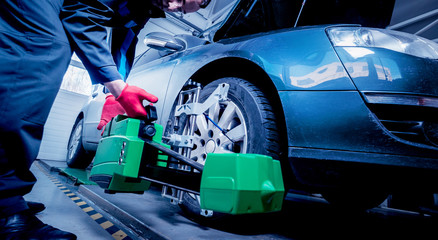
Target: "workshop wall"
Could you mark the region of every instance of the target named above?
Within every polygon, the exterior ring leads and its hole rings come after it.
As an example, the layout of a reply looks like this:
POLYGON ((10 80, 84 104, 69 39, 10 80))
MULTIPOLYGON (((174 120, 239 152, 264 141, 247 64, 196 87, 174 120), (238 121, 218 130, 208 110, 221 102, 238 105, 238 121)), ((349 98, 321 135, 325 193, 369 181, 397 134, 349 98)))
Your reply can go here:
POLYGON ((47 121, 44 127, 44 132, 40 149, 37 159, 46 160, 50 160, 65 161, 67 152, 67 147, 69 136, 75 120, 81 108, 87 100, 89 96, 62 89, 60 89, 51 110, 47 121))
POLYGON ((70 64, 65 74, 59 91, 50 112, 46 123, 44 127, 44 131, 42 141, 37 159, 46 160, 50 160, 65 161, 67 152, 67 145, 74 122, 78 114, 92 92, 92 87, 90 77, 88 73, 78 57, 74 54, 70 64))

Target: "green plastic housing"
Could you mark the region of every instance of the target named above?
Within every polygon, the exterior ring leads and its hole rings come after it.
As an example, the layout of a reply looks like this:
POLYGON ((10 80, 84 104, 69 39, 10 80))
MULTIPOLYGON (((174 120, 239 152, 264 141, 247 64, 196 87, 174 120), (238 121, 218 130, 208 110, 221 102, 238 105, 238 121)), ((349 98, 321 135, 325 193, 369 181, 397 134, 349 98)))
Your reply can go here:
MULTIPOLYGON (((99 143, 90 174, 90 179, 95 182, 105 189, 112 191, 123 192, 139 192, 147 190, 150 186, 150 182, 138 178, 142 160, 144 145, 144 141, 139 138, 139 134, 141 126, 141 121, 137 119, 129 118, 125 116, 119 115, 112 120, 106 127, 102 138, 99 143)), ((161 139, 163 131, 163 127, 155 123, 156 133, 152 140, 161 143, 161 139)), ((158 154, 157 166, 167 166, 167 156, 162 154, 158 154)))
POLYGON ((285 192, 280 164, 280 162, 267 156, 255 154, 218 154, 210 153, 207 157, 202 175, 200 194, 201 201, 201 208, 235 215, 237 214, 260 213, 279 211, 281 210, 285 192))

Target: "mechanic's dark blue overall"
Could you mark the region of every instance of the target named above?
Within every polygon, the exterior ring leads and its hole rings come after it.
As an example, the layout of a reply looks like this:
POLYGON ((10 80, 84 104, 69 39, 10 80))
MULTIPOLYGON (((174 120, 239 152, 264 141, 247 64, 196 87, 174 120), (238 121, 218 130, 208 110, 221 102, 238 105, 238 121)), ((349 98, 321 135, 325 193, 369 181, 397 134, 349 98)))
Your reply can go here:
POLYGON ((22 196, 30 191, 36 179, 29 170, 30 166, 37 155, 42 137, 43 127, 60 86, 64 74, 68 66, 71 55, 71 49, 59 17, 63 0, 40 0, 36 1, 30 0, 2 0, 0 4, 0 214, 0 218, 20 211, 27 208, 22 196))
MULTIPOLYGON (((120 18, 108 21, 114 16, 112 10, 100 2, 108 3, 113 7, 118 6, 122 11, 127 1, 67 0, 11 0, 1 0, 0 5, 0 218, 14 214, 28 208, 23 198, 24 195, 30 192, 36 180, 29 169, 38 153, 44 125, 61 83, 64 74, 70 61, 72 49, 76 52, 87 69, 93 81, 102 83, 122 78, 107 48, 106 35, 106 29, 101 25, 118 23, 131 13, 120 14, 120 18)), ((145 12, 144 3, 151 4, 146 1, 135 0, 130 2, 138 5, 132 7, 140 17, 134 21, 123 22, 123 27, 130 27, 138 25, 134 32, 135 37, 149 17, 139 13, 145 12), (124 26, 130 22, 131 26, 124 26)), ((113 49, 125 48, 133 56, 131 45, 136 43, 136 37, 127 46, 124 40, 128 34, 129 30, 121 28, 122 37, 116 37, 113 49)), ((132 58, 127 57, 128 71, 132 63, 132 58)), ((116 56, 117 61, 122 57, 116 56)), ((124 55, 128 54, 123 50, 124 55)))
POLYGON ((119 70, 125 78, 127 76, 133 63, 138 34, 147 22, 149 18, 157 18, 165 16, 163 11, 152 5, 151 1, 143 0, 135 0, 131 1, 125 0, 65 0, 63 10, 61 16, 63 24, 69 36, 72 40, 72 47, 87 69, 93 82, 98 82, 102 83, 120 78, 119 70), (108 47, 107 38, 107 32, 104 27, 112 27, 111 51, 105 51, 108 47), (96 46, 90 49, 90 41, 96 46), (98 25, 87 24, 87 22, 97 23, 98 25), (114 68, 115 62, 119 68, 114 68))

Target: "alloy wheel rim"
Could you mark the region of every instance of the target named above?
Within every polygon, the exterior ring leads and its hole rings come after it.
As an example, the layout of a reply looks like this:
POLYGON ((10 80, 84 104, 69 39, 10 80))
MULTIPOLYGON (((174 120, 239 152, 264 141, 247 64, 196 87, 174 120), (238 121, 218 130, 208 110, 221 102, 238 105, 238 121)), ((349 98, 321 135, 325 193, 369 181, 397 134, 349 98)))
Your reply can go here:
POLYGON ((247 144, 248 140, 247 135, 247 128, 244 116, 242 112, 236 104, 231 101, 224 102, 219 102, 209 107, 205 114, 196 115, 194 138, 194 146, 191 152, 191 158, 199 163, 204 164, 208 153, 245 153, 247 150, 247 144), (221 129, 214 125, 216 123, 221 129), (225 132, 225 133, 221 131, 222 128, 225 132), (211 119, 210 121, 207 116, 211 119))
POLYGON ((79 147, 81 134, 82 128, 81 124, 78 124, 75 129, 73 134, 72 139, 70 143, 69 150, 69 159, 71 159, 75 153, 78 148, 79 147))

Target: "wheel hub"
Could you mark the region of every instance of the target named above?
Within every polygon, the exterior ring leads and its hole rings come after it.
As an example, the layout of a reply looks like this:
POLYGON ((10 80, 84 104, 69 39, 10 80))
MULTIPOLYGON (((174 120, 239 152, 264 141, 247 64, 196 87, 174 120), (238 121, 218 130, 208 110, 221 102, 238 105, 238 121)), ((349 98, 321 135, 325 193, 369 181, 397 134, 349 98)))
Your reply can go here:
POLYGON ((212 153, 214 152, 216 148, 216 144, 214 140, 213 139, 209 139, 211 140, 208 140, 205 146, 205 152, 208 153, 212 153))

